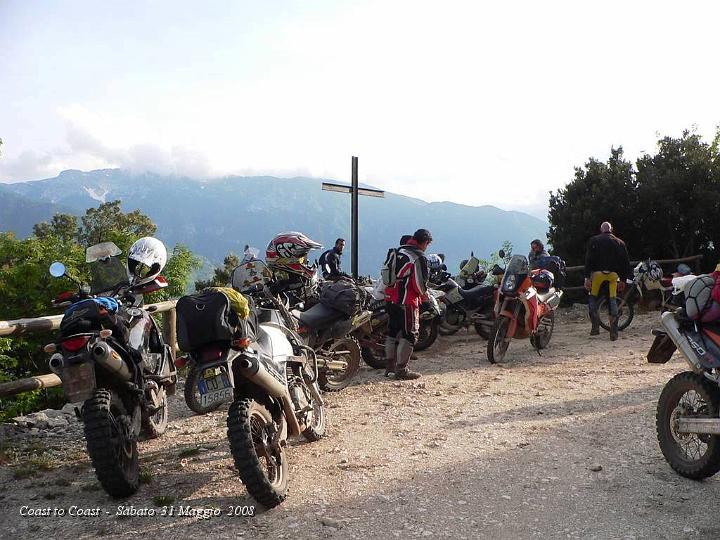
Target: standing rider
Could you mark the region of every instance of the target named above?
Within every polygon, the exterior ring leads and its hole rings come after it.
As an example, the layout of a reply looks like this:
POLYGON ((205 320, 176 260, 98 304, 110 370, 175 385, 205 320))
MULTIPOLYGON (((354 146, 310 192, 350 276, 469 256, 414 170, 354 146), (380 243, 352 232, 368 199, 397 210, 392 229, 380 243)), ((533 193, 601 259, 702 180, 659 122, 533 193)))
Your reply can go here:
POLYGON ((609 298, 610 340, 615 341, 618 336, 618 311, 616 299, 618 288, 621 292, 632 272, 627 249, 624 242, 612 233, 612 225, 608 222, 603 222, 600 227, 601 234, 592 237, 588 243, 585 266, 585 287, 589 292, 588 308, 592 326, 590 335, 599 335, 598 295, 604 282, 608 282, 609 298))
POLYGON ((345 240, 341 238, 338 238, 335 243, 334 247, 322 254, 319 260, 320 269, 324 279, 333 281, 343 277, 349 277, 341 271, 341 258, 345 245, 345 240))
POLYGON ((429 273, 428 263, 424 253, 432 240, 432 234, 426 229, 418 229, 407 242, 399 247, 397 254, 397 281, 385 291, 388 302, 388 334, 385 347, 387 360, 386 377, 393 373, 396 379, 408 380, 419 378, 420 374, 409 370, 407 366, 411 358, 419 330, 420 305, 427 296, 429 273))
POLYGON ((530 246, 531 250, 528 256, 529 267, 531 270, 537 268, 538 260, 542 257, 548 257, 549 255, 544 246, 543 241, 536 239, 531 242, 530 246))

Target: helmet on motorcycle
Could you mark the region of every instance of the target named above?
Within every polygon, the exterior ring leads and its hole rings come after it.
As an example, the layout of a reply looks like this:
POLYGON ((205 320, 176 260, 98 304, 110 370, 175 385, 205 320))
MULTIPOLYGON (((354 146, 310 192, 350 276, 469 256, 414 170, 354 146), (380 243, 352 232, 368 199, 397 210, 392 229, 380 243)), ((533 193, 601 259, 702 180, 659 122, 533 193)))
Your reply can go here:
POLYGON ((548 270, 542 269, 532 274, 531 280, 536 289, 540 291, 546 291, 550 289, 553 285, 554 281, 554 275, 548 270))
POLYGON ((677 273, 683 276, 684 276, 688 275, 692 273, 692 270, 689 265, 685 264, 686 263, 682 263, 678 265, 677 269, 677 273))
POLYGON ((430 270, 439 270, 443 262, 440 256, 436 254, 428 254, 427 258, 430 270))
POLYGON ((281 233, 275 236, 268 245, 266 251, 266 263, 274 270, 279 270, 298 275, 302 277, 310 279, 315 273, 315 268, 306 264, 307 260, 307 256, 310 250, 322 248, 322 245, 312 240, 300 232, 290 231, 292 232, 281 233))
POLYGON ((143 237, 135 242, 130 248, 128 253, 127 264, 129 277, 133 285, 140 285, 150 282, 158 276, 164 267, 167 261, 167 251, 163 243, 158 239, 151 237, 143 237))
POLYGON ((648 278, 653 281, 660 281, 663 276, 663 271, 659 264, 654 261, 650 261, 648 265, 648 269, 647 274, 648 278))

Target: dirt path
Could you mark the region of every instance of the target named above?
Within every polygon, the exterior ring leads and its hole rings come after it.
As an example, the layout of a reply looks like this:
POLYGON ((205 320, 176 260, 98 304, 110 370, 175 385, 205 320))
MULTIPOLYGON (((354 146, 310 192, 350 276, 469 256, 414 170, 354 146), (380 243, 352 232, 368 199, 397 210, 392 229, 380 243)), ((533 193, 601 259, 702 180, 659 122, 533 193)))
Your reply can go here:
POLYGON ((122 538, 149 534, 148 538, 507 538, 708 538, 720 536, 720 527, 712 510, 720 485, 716 479, 694 483, 673 473, 660 454, 654 431, 655 405, 663 384, 686 365, 677 356, 665 366, 649 365, 644 361, 657 315, 641 315, 615 344, 604 336, 588 339, 588 323, 577 312, 563 311, 549 349, 539 358, 525 341, 513 342, 509 353, 515 361, 505 367, 490 366, 485 359, 485 342, 470 334, 445 338, 413 364, 425 376, 417 382, 401 383, 387 380, 365 367, 355 385, 339 393, 328 395, 330 431, 327 438, 314 444, 297 443, 291 447, 291 494, 282 506, 268 512, 259 508, 255 517, 226 516, 229 508, 253 504, 234 473, 225 435, 225 409, 203 417, 192 416, 179 398, 173 404, 171 429, 162 439, 141 444, 141 459, 151 481, 134 496, 118 503, 99 490, 80 438, 46 450, 54 468, 24 479, 13 478, 19 464, 4 466, 0 472, 3 538, 122 538), (22 517, 19 512, 24 504, 34 508, 100 508, 98 517, 22 517), (160 510, 173 497, 175 516, 116 517, 117 506, 160 510), (220 510, 223 515, 206 519, 178 516, 180 506, 220 510))

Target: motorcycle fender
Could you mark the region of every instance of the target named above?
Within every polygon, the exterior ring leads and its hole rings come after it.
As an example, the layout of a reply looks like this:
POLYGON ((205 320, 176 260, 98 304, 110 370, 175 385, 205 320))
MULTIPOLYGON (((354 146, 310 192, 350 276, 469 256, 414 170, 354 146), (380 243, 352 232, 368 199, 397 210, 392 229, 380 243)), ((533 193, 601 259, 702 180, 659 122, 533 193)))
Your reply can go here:
POLYGON ((510 321, 507 334, 510 338, 514 337, 517 329, 517 320, 514 314, 510 311, 506 310, 502 310, 498 315, 499 318, 503 316, 509 319, 510 321))

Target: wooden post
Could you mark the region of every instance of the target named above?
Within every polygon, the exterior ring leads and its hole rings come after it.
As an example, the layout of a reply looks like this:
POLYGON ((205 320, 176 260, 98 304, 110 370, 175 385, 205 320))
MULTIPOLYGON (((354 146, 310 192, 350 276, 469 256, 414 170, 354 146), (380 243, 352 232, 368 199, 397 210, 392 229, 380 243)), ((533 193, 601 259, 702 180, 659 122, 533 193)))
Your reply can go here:
POLYGON ((351 269, 352 277, 357 279, 358 275, 359 253, 359 196, 358 165, 358 158, 354 156, 352 158, 351 183, 351 242, 352 246, 351 257, 351 269))
POLYGON ((176 318, 176 311, 174 307, 166 312, 165 313, 163 319, 163 337, 166 344, 170 345, 173 355, 175 355, 177 348, 176 318))
POLYGON ((4 383, 0 383, 0 397, 6 397, 14 395, 18 393, 30 391, 45 388, 60 386, 62 383, 60 378, 54 374, 46 374, 4 383))

